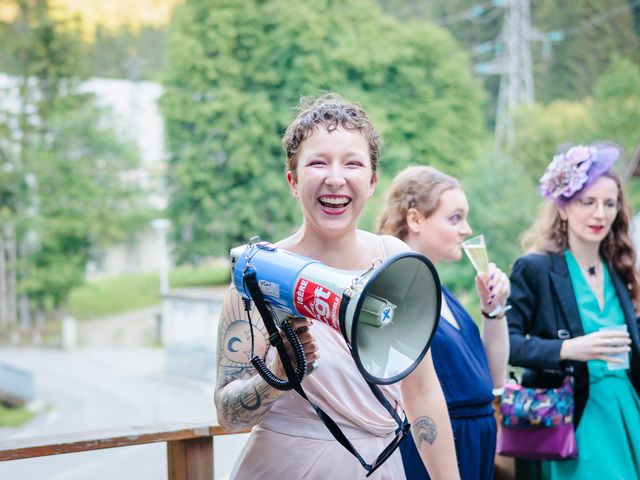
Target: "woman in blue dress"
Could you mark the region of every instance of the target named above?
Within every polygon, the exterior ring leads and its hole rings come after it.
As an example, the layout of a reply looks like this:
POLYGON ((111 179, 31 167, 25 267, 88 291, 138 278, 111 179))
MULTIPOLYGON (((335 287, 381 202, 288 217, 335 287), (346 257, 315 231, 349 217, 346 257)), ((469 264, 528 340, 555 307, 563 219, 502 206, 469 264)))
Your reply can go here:
MULTIPOLYGON (((480 300, 483 319, 481 336, 478 328, 469 315, 453 295, 444 288, 440 324, 431 348, 434 365, 446 399, 453 430, 460 475, 463 480, 489 480, 494 478, 496 435, 496 425, 493 413, 493 389, 502 387, 505 379, 508 354, 508 332, 504 313, 490 317, 497 305, 504 305, 509 294, 509 281, 506 275, 492 263, 487 272, 476 276, 475 284, 480 300)), ((462 253, 462 243, 472 232, 467 220, 468 204, 460 181, 429 166, 411 166, 399 173, 390 188, 386 205, 380 217, 378 227, 379 231, 402 239, 414 250, 425 255, 434 263, 460 260, 462 253)), ((425 440, 414 432, 401 446, 406 477, 413 480, 429 478, 416 449, 425 440)))
POLYGON ((574 423, 578 452, 578 459, 541 463, 517 462, 517 477, 563 479, 640 479, 640 338, 637 313, 640 302, 640 281, 636 267, 636 254, 629 235, 630 210, 623 193, 620 178, 611 168, 622 152, 617 146, 602 142, 584 146, 576 146, 555 155, 540 182, 540 193, 550 200, 537 222, 523 239, 531 252, 516 261, 511 275, 512 291, 510 302, 513 308, 508 315, 512 364, 525 368, 522 383, 531 387, 557 387, 569 373, 574 379, 574 423))

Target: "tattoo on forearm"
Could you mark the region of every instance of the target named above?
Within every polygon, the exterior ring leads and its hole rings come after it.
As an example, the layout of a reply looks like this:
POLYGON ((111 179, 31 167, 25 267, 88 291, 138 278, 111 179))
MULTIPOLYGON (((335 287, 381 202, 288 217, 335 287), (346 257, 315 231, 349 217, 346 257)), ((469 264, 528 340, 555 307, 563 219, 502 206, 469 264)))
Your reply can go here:
POLYGON ((412 425, 412 432, 418 449, 420 449, 425 440, 430 446, 435 442, 437 435, 437 426, 434 420, 427 416, 422 416, 415 420, 415 421, 412 425))
POLYGON ((227 298, 221 315, 218 334, 217 373, 217 381, 215 399, 220 416, 229 424, 241 429, 257 424, 280 395, 260 378, 250 362, 252 355, 258 355, 264 358, 268 347, 268 338, 258 314, 252 312, 252 319, 254 338, 252 352, 250 325, 238 295, 234 291, 231 298, 227 298))
MULTIPOLYGON (((247 410, 254 411, 259 409, 262 403, 260 395, 258 393, 257 389, 254 384, 253 388, 253 392, 254 398, 253 403, 249 404, 244 402, 242 396, 240 396, 239 401, 241 406, 247 410)), ((251 392, 244 392, 248 395, 243 395, 248 398, 251 392)), ((250 399, 247 401, 251 401, 250 399)))
POLYGON ((261 389, 257 384, 259 379, 255 377, 251 380, 238 380, 228 385, 222 390, 218 392, 219 396, 219 408, 221 408, 222 415, 229 424, 242 428, 254 425, 259 422, 262 417, 269 409, 278 396, 273 394, 273 392, 269 386, 263 383, 261 389))

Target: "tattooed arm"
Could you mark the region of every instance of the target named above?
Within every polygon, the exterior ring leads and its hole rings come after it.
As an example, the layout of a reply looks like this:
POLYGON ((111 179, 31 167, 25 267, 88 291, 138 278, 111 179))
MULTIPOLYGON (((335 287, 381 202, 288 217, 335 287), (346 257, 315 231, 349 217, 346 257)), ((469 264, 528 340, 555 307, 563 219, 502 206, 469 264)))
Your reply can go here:
POLYGON ((404 408, 411 424, 411 430, 419 453, 432 479, 460 479, 450 421, 444 396, 434 369, 430 351, 424 359, 416 369, 402 381, 401 385, 404 408))
MULTIPOLYGON (((251 348, 251 329, 241 298, 234 288, 230 288, 223 303, 218 330, 217 361, 217 379, 215 393, 218 423, 227 431, 239 431, 256 425, 270 409, 274 402, 284 393, 268 385, 256 372, 250 361, 252 355, 251 348)), ((254 337, 254 354, 260 356, 264 361, 268 348, 268 335, 258 312, 254 307, 251 313, 254 337)), ((291 321, 304 348, 309 363, 318 358, 317 347, 309 330, 307 319, 296 319, 291 321)), ((281 362, 276 354, 274 361, 268 366, 279 378, 286 378, 281 362)))

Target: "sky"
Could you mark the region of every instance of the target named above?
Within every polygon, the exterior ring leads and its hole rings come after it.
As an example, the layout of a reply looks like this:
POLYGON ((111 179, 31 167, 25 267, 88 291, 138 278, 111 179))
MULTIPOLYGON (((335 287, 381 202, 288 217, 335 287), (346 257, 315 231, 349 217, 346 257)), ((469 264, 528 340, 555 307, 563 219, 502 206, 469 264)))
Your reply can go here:
MULTIPOLYGON (((82 18, 83 28, 88 37, 92 37, 97 25, 101 25, 108 29, 117 29, 125 25, 135 28, 145 25, 158 26, 166 25, 169 21, 174 7, 181 0, 54 0, 49 0, 52 7, 52 14, 56 17, 63 18, 78 15, 82 18)), ((0 20, 11 20, 15 17, 17 10, 14 2, 0 2, 0 20)))

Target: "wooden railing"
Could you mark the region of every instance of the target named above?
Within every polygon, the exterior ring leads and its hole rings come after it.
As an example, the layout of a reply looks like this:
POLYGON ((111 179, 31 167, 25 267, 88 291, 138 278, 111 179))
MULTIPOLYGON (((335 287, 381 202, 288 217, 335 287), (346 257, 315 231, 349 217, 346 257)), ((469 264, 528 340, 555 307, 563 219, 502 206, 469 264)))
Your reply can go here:
MULTIPOLYGON (((92 431, 70 434, 20 439, 8 439, 0 440, 0 461, 14 460, 78 452, 162 442, 167 443, 168 480, 212 480, 214 476, 213 449, 213 437, 228 435, 219 425, 197 424, 172 424, 141 427, 130 427, 125 429, 92 431)), ((496 480, 513 480, 515 476, 513 459, 496 455, 496 480)), ((497 400, 493 403, 497 408, 497 400)))
POLYGON ((167 450, 168 480, 212 480, 214 476, 213 451, 213 436, 229 435, 220 426, 204 424, 172 424, 84 432, 68 434, 19 439, 0 439, 0 461, 14 460, 119 447, 166 442, 167 450))

